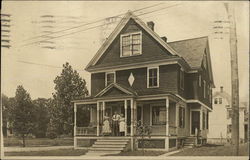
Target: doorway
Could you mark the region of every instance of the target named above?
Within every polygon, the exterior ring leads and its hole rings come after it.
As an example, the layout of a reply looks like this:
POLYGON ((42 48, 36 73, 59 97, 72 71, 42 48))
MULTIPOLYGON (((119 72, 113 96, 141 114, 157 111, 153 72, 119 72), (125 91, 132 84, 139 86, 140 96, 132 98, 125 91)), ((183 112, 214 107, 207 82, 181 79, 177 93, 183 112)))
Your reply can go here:
POLYGON ((195 135, 195 129, 198 128, 196 129, 200 130, 200 111, 191 111, 191 135, 195 135))

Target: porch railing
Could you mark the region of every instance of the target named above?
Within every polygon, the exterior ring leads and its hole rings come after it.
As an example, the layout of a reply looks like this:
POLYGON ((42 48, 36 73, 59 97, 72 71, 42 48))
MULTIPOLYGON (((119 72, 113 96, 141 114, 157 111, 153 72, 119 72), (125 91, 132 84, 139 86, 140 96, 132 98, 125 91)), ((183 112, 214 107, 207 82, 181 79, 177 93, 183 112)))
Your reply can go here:
POLYGON ((169 126, 169 134, 172 135, 177 135, 177 127, 175 126, 169 126))
POLYGON ((93 135, 91 136, 96 135, 97 135, 97 128, 95 127, 76 127, 76 135, 93 135))

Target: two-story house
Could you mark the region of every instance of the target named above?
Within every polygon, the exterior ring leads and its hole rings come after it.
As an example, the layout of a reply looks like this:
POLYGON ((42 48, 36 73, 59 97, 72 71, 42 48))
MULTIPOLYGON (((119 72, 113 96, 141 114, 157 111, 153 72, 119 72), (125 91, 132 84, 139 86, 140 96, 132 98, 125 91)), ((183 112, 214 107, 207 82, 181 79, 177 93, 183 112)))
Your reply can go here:
POLYGON ((145 137, 145 141, 149 142, 148 148, 161 148, 166 150, 170 150, 176 148, 185 142, 186 139, 194 137, 196 131, 200 131, 200 143, 206 141, 209 113, 212 109, 212 89, 214 86, 209 49, 208 37, 203 37, 184 40, 173 42, 167 42, 167 37, 160 37, 154 30, 154 22, 149 22, 146 24, 139 18, 129 11, 123 18, 86 67, 85 69, 91 73, 91 96, 81 100, 74 100, 75 122, 75 128, 74 143, 75 147, 94 145, 90 149, 99 151, 108 150, 116 151, 120 149, 110 142, 107 141, 125 141, 130 150, 141 146, 137 144, 140 139, 136 133, 136 125, 139 120, 144 124, 152 127, 151 137, 145 137), (126 127, 124 136, 115 137, 111 135, 109 136, 103 136, 102 131, 104 116, 112 117, 114 113, 124 114, 126 127), (106 144, 106 146, 101 146, 101 144, 106 144))
MULTIPOLYGON (((220 91, 215 92, 213 95, 213 110, 210 114, 209 125, 209 132, 207 138, 208 142, 210 143, 214 143, 218 144, 218 143, 222 144, 231 142, 232 124, 232 117, 231 96, 225 91, 221 85, 220 90, 220 91)), ((240 142, 242 142, 246 141, 247 137, 246 131, 247 132, 248 125, 245 120, 246 116, 247 108, 247 103, 243 102, 241 102, 239 108, 239 138, 240 142)))

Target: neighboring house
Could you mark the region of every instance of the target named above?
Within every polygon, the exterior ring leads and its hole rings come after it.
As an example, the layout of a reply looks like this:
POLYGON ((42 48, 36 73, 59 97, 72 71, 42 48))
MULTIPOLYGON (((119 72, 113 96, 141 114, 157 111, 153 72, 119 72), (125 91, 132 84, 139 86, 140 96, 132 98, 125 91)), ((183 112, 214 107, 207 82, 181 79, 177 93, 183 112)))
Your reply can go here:
MULTIPOLYGON (((213 95, 213 110, 210 114, 209 124, 210 124, 208 136, 208 142, 211 143, 226 143, 231 142, 232 122, 232 114, 231 101, 231 97, 228 93, 223 90, 223 87, 220 87, 220 91, 215 92, 213 95)), ((245 119, 246 112, 247 107, 244 103, 240 103, 239 112, 239 137, 241 142, 243 142, 243 140, 247 138, 245 134, 246 131, 247 133, 247 127, 244 127, 247 125, 244 119, 245 119)))
MULTIPOLYGON (((111 141, 124 141, 129 149, 137 148, 136 125, 139 120, 143 123, 152 127, 151 138, 145 137, 149 145, 148 148, 158 148, 169 150, 179 147, 185 142, 191 144, 196 132, 200 130, 199 134, 200 136, 198 143, 205 143, 207 137, 209 112, 212 112, 212 89, 214 86, 208 41, 208 37, 202 37, 177 41, 175 42, 168 42, 166 37, 159 37, 154 31, 154 22, 148 22, 147 25, 132 13, 128 12, 98 51, 85 69, 91 73, 91 96, 81 100, 74 100, 75 122, 74 146, 76 147, 93 145, 90 150, 111 150, 115 145, 111 141), (126 125, 125 136, 116 137, 112 136, 103 136, 102 132, 103 118, 106 114, 110 117, 114 114, 114 110, 125 115, 125 121, 126 125), (100 144, 109 144, 103 146, 100 144)), ((120 150, 117 146, 114 150, 120 150)))

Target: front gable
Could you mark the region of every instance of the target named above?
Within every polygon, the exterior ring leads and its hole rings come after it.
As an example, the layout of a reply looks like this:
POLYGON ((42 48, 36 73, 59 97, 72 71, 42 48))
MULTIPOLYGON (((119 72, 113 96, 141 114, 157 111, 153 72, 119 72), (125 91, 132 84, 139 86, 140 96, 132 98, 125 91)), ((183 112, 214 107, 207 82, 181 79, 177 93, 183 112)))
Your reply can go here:
POLYGON ((86 68, 87 71, 98 69, 104 67, 114 67, 119 65, 123 65, 141 62, 145 62, 165 59, 169 58, 174 55, 178 55, 178 53, 173 49, 162 39, 143 22, 131 12, 128 12, 108 38, 95 55, 89 63, 86 68), (120 57, 120 35, 122 34, 134 32, 138 32, 138 31, 142 32, 142 54, 140 55, 129 57, 120 57))
POLYGON ((129 20, 129 21, 124 27, 101 57, 96 64, 96 66, 120 65, 134 63, 142 62, 146 62, 150 60, 160 60, 164 58, 168 58, 173 55, 172 54, 162 46, 138 24, 132 19, 129 20), (139 33, 137 32, 141 33, 141 50, 142 54, 140 55, 124 57, 121 57, 121 35, 124 35, 130 33, 139 33))

